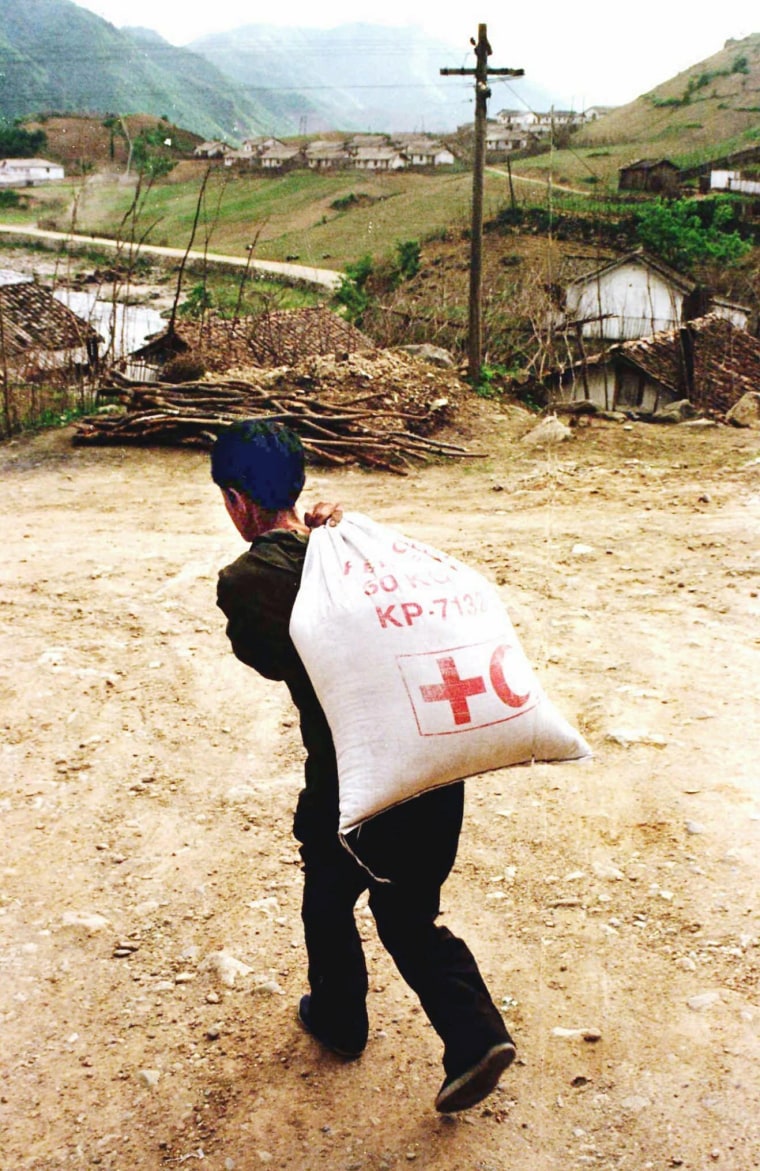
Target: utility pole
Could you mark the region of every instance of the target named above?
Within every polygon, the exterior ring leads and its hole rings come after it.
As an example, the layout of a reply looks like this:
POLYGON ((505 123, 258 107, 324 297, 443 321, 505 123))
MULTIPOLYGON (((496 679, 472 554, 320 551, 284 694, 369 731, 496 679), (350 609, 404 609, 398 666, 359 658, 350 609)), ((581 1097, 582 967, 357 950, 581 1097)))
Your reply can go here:
POLYGON ((470 40, 475 49, 476 59, 476 69, 458 68, 440 68, 441 75, 475 75, 475 113, 471 245, 469 311, 468 364, 470 381, 475 385, 479 383, 482 355, 481 320, 483 185, 484 178, 486 143, 487 100, 492 95, 487 81, 489 75, 519 77, 524 75, 524 69, 498 68, 488 68, 488 58, 492 52, 487 36, 486 24, 478 24, 478 41, 470 40))

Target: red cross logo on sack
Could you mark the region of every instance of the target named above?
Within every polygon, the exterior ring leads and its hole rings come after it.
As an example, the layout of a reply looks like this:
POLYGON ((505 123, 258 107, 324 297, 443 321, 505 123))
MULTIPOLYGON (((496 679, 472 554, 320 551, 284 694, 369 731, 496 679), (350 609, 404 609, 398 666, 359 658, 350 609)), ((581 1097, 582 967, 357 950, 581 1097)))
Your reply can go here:
POLYGON ((513 719, 532 709, 536 702, 531 670, 520 649, 501 642, 490 642, 416 655, 398 656, 398 662, 421 736, 438 735, 470 730, 513 719))

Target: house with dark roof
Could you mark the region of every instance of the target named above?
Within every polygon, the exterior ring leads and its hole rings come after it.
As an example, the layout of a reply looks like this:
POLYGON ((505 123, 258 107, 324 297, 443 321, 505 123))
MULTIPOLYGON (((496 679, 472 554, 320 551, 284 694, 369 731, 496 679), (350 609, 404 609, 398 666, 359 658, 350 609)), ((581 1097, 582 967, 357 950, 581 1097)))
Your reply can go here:
POLYGON ((96 363, 102 340, 100 334, 85 321, 60 302, 47 290, 29 279, 0 285, 0 360, 22 378, 31 378, 43 372, 72 370, 96 363))
POLYGON ((180 321, 151 338, 131 355, 124 365, 132 379, 139 381, 151 382, 161 378, 161 368, 178 355, 193 355, 201 361, 206 370, 221 373, 235 367, 291 365, 305 357, 316 355, 341 355, 374 348, 374 342, 349 322, 324 306, 287 310, 276 310, 259 315, 234 319, 223 319, 212 314, 202 319, 180 321))
POLYGON ((675 401, 686 399, 706 414, 722 416, 746 393, 760 388, 760 340, 737 328, 727 319, 712 313, 675 328, 614 345, 603 353, 553 372, 546 381, 554 401, 567 402, 588 400, 601 409, 614 410, 630 409, 646 414, 655 412, 675 401))
POLYGON ((213 159, 223 159, 230 148, 224 142, 217 140, 210 140, 202 143, 195 147, 193 154, 194 158, 213 159))
POLYGON ((649 159, 643 158, 619 168, 618 190, 643 191, 653 193, 673 193, 677 190, 679 178, 679 168, 667 158, 649 159))

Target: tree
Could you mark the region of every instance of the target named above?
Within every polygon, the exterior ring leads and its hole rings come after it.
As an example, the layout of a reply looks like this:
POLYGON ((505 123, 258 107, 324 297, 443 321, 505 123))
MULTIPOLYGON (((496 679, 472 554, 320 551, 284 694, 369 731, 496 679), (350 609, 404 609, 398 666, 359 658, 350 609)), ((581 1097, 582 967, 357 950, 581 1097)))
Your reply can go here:
POLYGON ((407 280, 413 278, 420 270, 421 249, 419 241, 413 239, 396 242, 396 269, 400 280, 407 280))
POLYGON ((717 262, 725 265, 736 263, 751 247, 732 226, 734 215, 734 204, 726 196, 700 202, 688 199, 669 201, 658 199, 649 203, 637 213, 637 237, 645 247, 675 267, 688 270, 701 263, 717 262))
POLYGON ((144 130, 134 139, 132 157, 139 172, 146 175, 155 180, 165 177, 173 168, 175 162, 165 140, 165 133, 159 128, 152 130, 144 130))
POLYGON ((373 270, 373 260, 370 254, 366 254, 352 264, 347 264, 339 285, 334 294, 334 301, 341 307, 349 321, 359 326, 365 313, 369 307, 371 298, 365 286, 373 270))
POLYGON ((12 125, 0 119, 0 157, 7 158, 34 158, 43 152, 46 146, 47 140, 45 132, 41 130, 28 131, 17 124, 12 125))

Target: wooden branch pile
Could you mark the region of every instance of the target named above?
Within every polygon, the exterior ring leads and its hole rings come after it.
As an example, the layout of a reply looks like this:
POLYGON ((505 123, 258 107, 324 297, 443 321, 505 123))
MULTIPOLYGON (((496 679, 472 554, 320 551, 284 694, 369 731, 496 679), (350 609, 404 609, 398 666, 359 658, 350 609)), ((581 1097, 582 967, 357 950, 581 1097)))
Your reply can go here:
POLYGON ((355 464, 404 474, 415 462, 426 462, 435 457, 474 457, 464 447, 430 436, 430 430, 444 421, 451 409, 450 398, 436 393, 440 386, 426 386, 424 396, 420 391, 420 364, 406 358, 403 365, 416 376, 406 395, 397 387, 368 390, 356 385, 336 387, 334 378, 326 380, 323 357, 321 375, 312 368, 294 378, 294 369, 284 368, 264 374, 251 371, 249 377, 206 378, 202 381, 177 385, 159 384, 134 384, 123 387, 120 396, 127 413, 102 413, 80 421, 74 441, 80 444, 122 444, 188 446, 209 449, 216 435, 233 422, 245 418, 264 417, 282 422, 298 433, 311 461, 339 466, 355 464))

